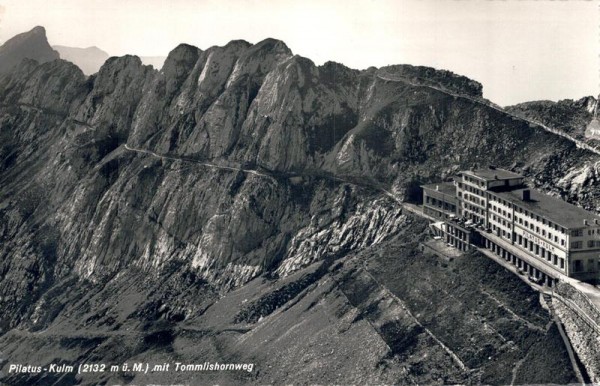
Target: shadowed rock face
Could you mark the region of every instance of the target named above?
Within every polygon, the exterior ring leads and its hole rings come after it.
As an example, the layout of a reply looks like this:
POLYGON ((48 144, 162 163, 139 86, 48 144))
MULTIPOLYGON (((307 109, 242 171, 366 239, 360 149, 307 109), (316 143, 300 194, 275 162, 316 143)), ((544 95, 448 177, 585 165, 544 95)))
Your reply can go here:
POLYGON ((22 60, 26 58, 35 60, 40 63, 46 62, 59 59, 59 54, 50 47, 46 38, 46 32, 44 27, 38 26, 27 32, 15 36, 4 43, 0 48, 0 73, 5 73, 11 70, 16 66, 20 64, 22 60))
MULTIPOLYGON (((144 321, 135 328, 147 329, 155 323, 178 323, 197 316, 219 296, 243 285, 264 275, 277 283, 312 264, 348 256, 353 251, 374 247, 401 230, 407 218, 395 203, 381 194, 384 187, 401 199, 408 196, 415 184, 436 180, 473 165, 495 164, 525 173, 534 184, 593 209, 599 196, 592 184, 597 156, 578 148, 571 142, 477 101, 482 86, 465 78, 427 68, 397 67, 384 70, 399 77, 389 80, 374 68, 359 72, 331 62, 318 66, 308 59, 293 54, 283 42, 269 39, 253 45, 242 40, 204 50, 182 44, 171 52, 159 72, 132 56, 109 59, 94 76, 86 78, 76 66, 63 60, 40 64, 24 60, 18 69, 0 77, 0 327, 4 331, 16 327, 39 330, 66 323, 72 328, 86 329, 86 323, 118 330, 131 318, 144 321), (131 303, 103 308, 98 305, 130 290, 133 282, 143 287, 150 305, 131 295, 131 303), (72 308, 70 296, 53 296, 66 291, 90 295, 72 308), (577 178, 584 168, 590 179, 577 178)), ((291 297, 274 303, 279 307, 300 293, 292 286, 291 297)))

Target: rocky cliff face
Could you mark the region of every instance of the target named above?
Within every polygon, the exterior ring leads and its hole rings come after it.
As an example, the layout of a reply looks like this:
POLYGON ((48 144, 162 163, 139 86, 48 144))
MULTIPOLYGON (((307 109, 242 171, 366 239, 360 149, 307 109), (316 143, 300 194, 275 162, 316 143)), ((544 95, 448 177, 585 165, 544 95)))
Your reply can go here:
POLYGON ((491 163, 525 173, 535 185, 595 209, 599 194, 590 179, 576 180, 575 171, 598 162, 598 157, 571 142, 478 101, 482 86, 465 78, 427 68, 399 67, 358 71, 330 62, 318 67, 308 59, 293 55, 283 42, 271 39, 252 45, 242 40, 204 50, 184 44, 172 50, 160 72, 142 64, 139 58, 131 56, 109 59, 96 75, 86 78, 74 64, 59 60, 41 64, 24 60, 17 70, 0 77, 0 215, 0 328, 47 329, 71 317, 86 326, 84 318, 120 329, 129 316, 124 310, 93 311, 111 292, 127 291, 129 279, 156 284, 155 294, 172 274, 195 289, 187 295, 180 285, 173 284, 169 312, 162 308, 157 294, 156 303, 132 306, 132 314, 177 323, 201 311, 196 296, 205 297, 207 303, 259 276, 282 280, 308 265, 345 256, 351 251, 371 247, 400 231, 406 217, 395 201, 385 197, 384 190, 398 199, 408 198, 415 184, 439 179, 463 168, 491 163), (98 295, 73 309, 70 297, 55 296, 67 290, 98 295))

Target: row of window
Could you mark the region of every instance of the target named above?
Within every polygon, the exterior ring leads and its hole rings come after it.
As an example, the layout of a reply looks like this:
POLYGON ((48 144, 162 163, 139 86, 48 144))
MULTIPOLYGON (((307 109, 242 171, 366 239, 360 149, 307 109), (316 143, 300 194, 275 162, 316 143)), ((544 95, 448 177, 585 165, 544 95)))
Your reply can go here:
MULTIPOLYGON (((598 240, 588 240, 586 244, 588 248, 600 247, 600 241, 598 240)), ((584 244, 583 241, 574 241, 572 242, 571 243, 571 248, 574 249, 582 249, 584 244)))
MULTIPOLYGON (((491 195, 490 199, 492 199, 499 204, 512 208, 518 213, 549 227, 556 231, 557 233, 566 234, 566 229, 538 215, 501 198, 491 195)), ((557 243, 559 242, 559 237, 551 232, 534 224, 534 223, 515 215, 515 221, 529 229, 557 243)), ((493 202, 488 203, 488 208, 512 221, 512 216, 510 212, 502 208, 498 205, 494 205, 493 202)), ((463 199, 481 205, 485 206, 485 200, 479 198, 465 193, 463 199)), ((459 187, 463 188, 468 191, 483 197, 486 193, 473 187, 459 183, 459 187)), ((574 229, 570 231, 570 235, 574 237, 582 237, 584 233, 583 229, 574 229)), ((481 215, 485 215, 485 212, 469 204, 466 208, 481 215)), ((587 231, 590 236, 596 233, 595 228, 587 231)), ((561 245, 565 246, 565 241, 560 238, 561 245)), ((461 197, 461 191, 457 194, 461 197)), ((496 221, 500 222, 499 217, 496 221)), ((600 234, 600 228, 597 233, 600 234)), ((496 219, 493 215, 492 218, 496 219)))
POLYGON ((463 180, 479 186, 484 187, 485 187, 485 182, 480 180, 463 174, 463 180))
POLYGON ((468 241, 468 237, 467 233, 461 230, 451 226, 449 228, 449 234, 450 234, 454 236, 463 241, 468 241))
POLYGON ((478 214, 482 216, 485 215, 484 210, 471 204, 463 202, 463 208, 478 214))
POLYGON ((481 199, 478 197, 474 195, 465 194, 464 197, 464 199, 471 202, 482 206, 485 207, 485 200, 481 199))
POLYGON ((498 208, 497 206, 490 203, 489 205, 488 203, 488 208, 492 208, 491 209, 499 214, 501 214, 505 217, 507 217, 510 221, 511 217, 511 213, 506 211, 506 210, 501 209, 498 205, 498 208))
POLYGON ((428 204, 440 208, 451 211, 455 211, 456 210, 456 206, 445 201, 441 200, 428 196, 426 196, 426 204, 428 204))
POLYGON ((517 235, 513 233, 507 232, 493 225, 492 230, 508 240, 514 239, 513 241, 523 248, 529 251, 529 252, 537 257, 541 258, 554 265, 564 270, 565 266, 565 260, 557 255, 534 243, 528 240, 521 235, 517 235))
POLYGON ((473 187, 469 185, 465 185, 460 183, 458 184, 459 188, 459 189, 464 190, 482 197, 486 196, 484 191, 473 187))
POLYGON ((524 238, 520 235, 518 235, 516 242, 525 249, 529 250, 533 254, 559 267, 564 270, 565 266, 565 260, 557 255, 534 243, 524 238))
MULTIPOLYGON (((524 222, 522 218, 517 218, 517 223, 523 226, 540 235, 540 234, 544 237, 551 241, 553 241, 558 244, 559 240, 558 236, 546 231, 544 228, 540 230, 539 226, 534 226, 534 223, 529 223, 526 219, 524 222)), ((511 230, 513 224, 509 221, 507 221, 499 216, 493 214, 490 216, 493 221, 495 221, 511 230)), ((565 239, 560 239, 561 246, 565 245, 565 239)), ((510 214, 508 216, 510 219, 510 214)))
MULTIPOLYGON (((559 237, 556 235, 550 232, 546 232, 546 230, 542 228, 541 231, 539 226, 535 226, 533 222, 531 223, 519 217, 517 220, 518 223, 531 230, 531 231, 541 235, 546 238, 557 243, 559 242, 559 237)), ((560 240, 561 246, 565 246, 565 240, 561 238, 560 240)))
MULTIPOLYGON (((550 227, 555 230, 560 232, 564 234, 567 231, 562 227, 557 224, 545 219, 536 214, 516 205, 514 205, 514 209, 516 213, 522 214, 527 217, 550 227)), ((510 202, 494 196, 494 199, 504 205, 512 208, 513 206, 510 202)))
POLYGON ((497 222, 501 224, 509 229, 511 229, 511 223, 505 220, 500 217, 493 214, 491 216, 492 220, 497 222))

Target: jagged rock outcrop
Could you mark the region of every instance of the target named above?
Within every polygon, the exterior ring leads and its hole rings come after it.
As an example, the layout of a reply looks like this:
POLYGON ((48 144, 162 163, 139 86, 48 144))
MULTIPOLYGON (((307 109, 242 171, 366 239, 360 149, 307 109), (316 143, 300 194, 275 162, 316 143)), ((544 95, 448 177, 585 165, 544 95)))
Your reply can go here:
POLYGON ((10 71, 20 64, 23 59, 31 59, 41 63, 59 59, 59 54, 50 47, 46 38, 46 32, 44 27, 38 26, 31 30, 17 35, 5 42, 0 48, 0 74, 5 73, 10 71))

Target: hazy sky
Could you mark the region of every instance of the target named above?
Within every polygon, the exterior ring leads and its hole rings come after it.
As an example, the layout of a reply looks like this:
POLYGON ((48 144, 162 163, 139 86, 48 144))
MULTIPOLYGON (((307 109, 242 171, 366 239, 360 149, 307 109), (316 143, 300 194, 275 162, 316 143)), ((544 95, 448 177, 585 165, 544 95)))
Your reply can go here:
POLYGON ((360 69, 372 66, 406 63, 448 69, 481 82, 484 86, 484 97, 502 105, 531 100, 577 98, 600 94, 600 1, 531 1, 374 0, 346 1, 304 0, 237 1, 213 0, 0 0, 0 42, 37 25, 45 25, 50 43, 79 47, 97 46, 111 54, 165 55, 182 41, 204 49, 214 45, 222 45, 233 39, 243 39, 255 43, 267 37, 280 38, 297 54, 308 57, 318 64, 332 60, 360 69))

